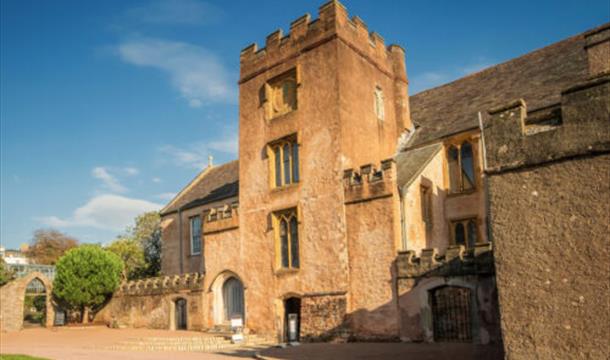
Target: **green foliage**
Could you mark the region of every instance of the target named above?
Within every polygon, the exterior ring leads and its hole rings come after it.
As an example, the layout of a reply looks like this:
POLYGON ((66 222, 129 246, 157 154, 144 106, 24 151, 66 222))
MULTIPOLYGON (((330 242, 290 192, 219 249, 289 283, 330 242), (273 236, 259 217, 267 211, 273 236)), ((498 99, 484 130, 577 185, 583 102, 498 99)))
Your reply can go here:
POLYGON ((49 360, 45 358, 44 358, 28 356, 29 355, 9 354, 0 354, 0 360, 49 360))
POLYGON ((54 265, 63 254, 70 249, 78 246, 78 240, 68 235, 53 229, 39 229, 34 232, 34 236, 26 253, 28 257, 38 264, 54 265))
POLYGON ((119 236, 119 240, 131 240, 137 243, 143 251, 145 266, 137 273, 133 273, 136 278, 150 277, 159 275, 161 264, 161 239, 160 216, 158 212, 148 212, 138 216, 135 220, 135 226, 129 227, 123 235, 119 236))
POLYGON ((0 257, 0 287, 13 279, 14 279, 14 273, 10 270, 9 270, 7 265, 4 260, 0 257))
POLYGON ((102 304, 119 286, 124 265, 119 257, 113 253, 103 249, 99 246, 86 244, 70 250, 56 263, 56 274, 53 284, 53 295, 69 308, 86 310, 102 304))
POLYGON ((147 264, 145 260, 144 251, 140 243, 131 238, 119 238, 105 248, 121 258, 125 267, 124 269, 125 277, 130 280, 139 278, 147 271, 147 264))

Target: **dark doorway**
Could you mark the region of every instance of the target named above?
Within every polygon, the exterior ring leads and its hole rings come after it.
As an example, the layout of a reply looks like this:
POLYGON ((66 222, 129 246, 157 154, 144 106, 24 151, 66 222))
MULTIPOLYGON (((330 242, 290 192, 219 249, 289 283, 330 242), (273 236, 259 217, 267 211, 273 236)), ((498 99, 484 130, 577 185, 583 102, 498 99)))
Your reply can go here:
POLYGON ((449 286, 444 286, 431 291, 431 303, 433 323, 434 340, 440 342, 444 341, 451 342, 472 342, 472 325, 471 290, 463 287, 449 286))
POLYGON ((23 320, 23 326, 27 327, 44 326, 46 319, 46 308, 47 296, 44 284, 40 279, 35 278, 30 281, 26 287, 24 299, 23 320))
POLYGON ((242 283, 236 277, 232 277, 227 279, 223 285, 223 298, 225 314, 225 320, 229 321, 230 320, 236 318, 241 318, 244 322, 244 291, 242 283))
POLYGON ((300 341, 301 306, 301 298, 292 297, 284 300, 285 315, 284 324, 285 322, 284 331, 284 335, 285 341, 290 342, 300 341))
POLYGON ((176 330, 187 330, 187 302, 184 298, 180 298, 175 301, 175 320, 176 330))

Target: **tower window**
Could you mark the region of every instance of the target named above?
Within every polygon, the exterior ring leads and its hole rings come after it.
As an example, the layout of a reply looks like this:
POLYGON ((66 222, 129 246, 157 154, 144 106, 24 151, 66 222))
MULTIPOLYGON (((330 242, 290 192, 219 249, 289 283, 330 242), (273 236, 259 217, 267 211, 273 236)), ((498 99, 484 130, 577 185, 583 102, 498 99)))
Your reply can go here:
POLYGON ((465 192, 474 189, 476 184, 474 164, 474 156, 473 147, 470 142, 465 142, 458 145, 451 145, 448 149, 447 153, 448 159, 449 185, 451 193, 456 193, 465 192))
POLYGON ((287 269, 297 269, 300 267, 299 250, 299 239, 298 222, 296 209, 290 209, 288 210, 280 211, 273 214, 273 219, 274 223, 277 259, 278 268, 287 269))
POLYGON ((374 110, 378 120, 383 120, 385 115, 384 110, 384 97, 382 89, 378 86, 375 88, 374 97, 374 110))
POLYGON ((297 143, 295 134, 273 142, 268 145, 268 154, 270 159, 271 183, 272 187, 280 187, 299 182, 299 144, 297 143))
POLYGON ((421 185, 420 189, 420 193, 421 209, 422 220, 425 224, 426 229, 432 229, 432 190, 430 186, 421 185))

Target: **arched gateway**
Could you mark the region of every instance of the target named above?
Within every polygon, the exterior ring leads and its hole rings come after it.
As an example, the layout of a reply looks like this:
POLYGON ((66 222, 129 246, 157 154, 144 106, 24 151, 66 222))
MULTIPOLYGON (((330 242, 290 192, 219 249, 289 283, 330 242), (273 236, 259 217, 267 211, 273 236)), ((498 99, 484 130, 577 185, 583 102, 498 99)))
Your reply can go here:
POLYGON ((13 331, 23 329, 24 322, 24 318, 31 319, 43 326, 48 327, 53 326, 55 313, 51 298, 52 288, 52 282, 43 274, 39 272, 33 272, 12 281, 0 288, 0 309, 1 313, 0 320, 0 330, 7 331, 13 331))
POLYGON ((216 277, 210 289, 213 294, 213 315, 215 325, 225 325, 229 324, 231 319, 240 318, 245 322, 245 308, 244 285, 240 278, 234 273, 230 271, 224 271, 216 277))

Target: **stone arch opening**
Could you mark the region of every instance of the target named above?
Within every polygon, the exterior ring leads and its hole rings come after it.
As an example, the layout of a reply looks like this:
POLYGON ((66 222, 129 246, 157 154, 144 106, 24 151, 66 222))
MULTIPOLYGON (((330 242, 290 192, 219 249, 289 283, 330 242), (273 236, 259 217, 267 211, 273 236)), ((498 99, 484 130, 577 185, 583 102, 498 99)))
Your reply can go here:
POLYGON ((245 287, 240 277, 231 271, 224 271, 217 276, 212 283, 210 290, 213 295, 213 317, 215 325, 229 325, 231 320, 238 317, 242 319, 242 324, 245 325, 246 316, 245 291, 245 287))
POLYGON ((284 333, 283 335, 284 341, 292 343, 293 342, 298 342, 300 339, 301 309, 301 298, 296 296, 292 296, 290 297, 284 298, 283 302, 284 308, 284 333))
POLYGON ((46 324, 47 310, 47 297, 51 295, 47 293, 45 285, 42 280, 36 277, 29 281, 26 285, 24 293, 23 318, 23 327, 30 327, 45 326, 46 324))

